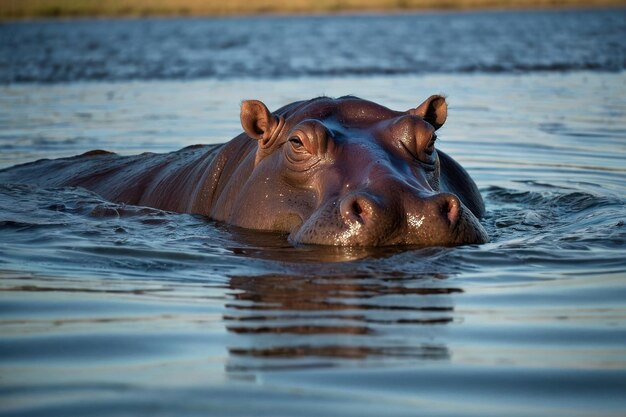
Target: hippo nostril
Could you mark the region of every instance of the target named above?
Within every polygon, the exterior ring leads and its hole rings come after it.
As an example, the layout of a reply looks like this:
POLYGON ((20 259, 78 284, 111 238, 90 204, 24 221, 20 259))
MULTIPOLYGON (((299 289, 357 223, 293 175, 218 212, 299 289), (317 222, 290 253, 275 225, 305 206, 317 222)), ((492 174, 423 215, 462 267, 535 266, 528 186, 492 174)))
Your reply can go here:
POLYGON ((356 221, 360 223, 365 223, 370 220, 374 209, 373 204, 368 197, 358 194, 353 194, 343 198, 340 204, 340 210, 343 218, 348 221, 356 221))
POLYGON ((443 220, 451 227, 455 227, 461 217, 462 209, 460 201, 454 194, 443 193, 435 196, 430 200, 434 205, 431 209, 439 212, 442 220, 443 220))
POLYGON ((450 226, 454 226, 458 222, 460 215, 460 203, 457 197, 450 194, 445 194, 441 196, 440 210, 442 214, 447 220, 450 226))

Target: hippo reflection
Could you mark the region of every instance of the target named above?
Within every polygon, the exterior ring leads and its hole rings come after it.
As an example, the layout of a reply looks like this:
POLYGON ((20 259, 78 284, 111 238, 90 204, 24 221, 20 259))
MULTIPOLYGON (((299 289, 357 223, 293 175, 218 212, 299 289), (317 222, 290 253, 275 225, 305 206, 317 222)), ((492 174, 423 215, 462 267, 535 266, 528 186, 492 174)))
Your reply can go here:
POLYGON ((336 99, 324 97, 292 103, 272 113, 258 100, 243 101, 241 111, 241 122, 244 132, 226 144, 218 146, 193 146, 167 154, 146 153, 135 156, 121 156, 103 151, 92 151, 76 157, 39 161, 10 168, 0 173, 1 182, 21 182, 46 186, 80 186, 94 191, 111 201, 197 214, 245 228, 286 232, 291 243, 351 246, 419 245, 452 245, 487 242, 487 236, 477 219, 483 215, 484 205, 476 186, 465 170, 449 156, 436 149, 436 132, 447 119, 447 104, 442 96, 432 96, 417 107, 406 111, 395 111, 372 102, 349 96, 336 99))
POLYGON ((343 359, 414 360, 447 360, 450 356, 447 346, 438 340, 443 326, 453 322, 454 314, 454 294, 462 293, 463 289, 447 285, 444 274, 404 274, 399 272, 373 273, 341 270, 333 274, 326 271, 319 275, 277 274, 258 276, 234 276, 229 282, 231 301, 225 304, 229 312, 223 316, 226 328, 233 336, 229 350, 228 371, 281 368, 316 367, 341 365, 343 359), (392 329, 404 328, 405 340, 396 338, 392 329))

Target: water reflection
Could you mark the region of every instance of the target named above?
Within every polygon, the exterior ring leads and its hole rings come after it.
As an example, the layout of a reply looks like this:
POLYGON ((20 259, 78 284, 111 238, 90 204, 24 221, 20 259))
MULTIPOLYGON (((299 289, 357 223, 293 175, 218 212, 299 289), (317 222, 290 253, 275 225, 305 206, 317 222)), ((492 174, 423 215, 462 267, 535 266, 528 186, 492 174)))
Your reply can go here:
POLYGON ((230 358, 226 369, 233 371, 311 367, 346 366, 345 358, 375 363, 408 360, 448 360, 451 354, 440 336, 443 326, 454 321, 454 305, 451 294, 462 293, 462 289, 449 286, 443 276, 434 274, 421 276, 398 274, 384 276, 344 271, 343 275, 305 276, 292 274, 232 277, 229 282, 232 301, 226 304, 227 313, 223 317, 228 331, 238 336, 228 348, 230 358))
POLYGON ((218 222, 214 222, 218 228, 228 234, 232 242, 227 249, 236 255, 260 259, 294 263, 345 262, 366 259, 376 259, 385 258, 414 249, 420 249, 416 246, 368 247, 346 247, 311 245, 301 245, 295 246, 287 241, 287 234, 282 233, 245 229, 218 222))
POLYGON ((223 224, 219 224, 220 227, 232 235, 233 241, 239 243, 236 245, 232 245, 228 248, 233 254, 252 258, 277 260, 287 262, 309 262, 313 261, 340 262, 361 259, 371 254, 370 249, 362 250, 358 248, 345 248, 310 246, 305 246, 295 247, 287 242, 287 236, 283 233, 262 232, 239 228, 234 226, 223 224))

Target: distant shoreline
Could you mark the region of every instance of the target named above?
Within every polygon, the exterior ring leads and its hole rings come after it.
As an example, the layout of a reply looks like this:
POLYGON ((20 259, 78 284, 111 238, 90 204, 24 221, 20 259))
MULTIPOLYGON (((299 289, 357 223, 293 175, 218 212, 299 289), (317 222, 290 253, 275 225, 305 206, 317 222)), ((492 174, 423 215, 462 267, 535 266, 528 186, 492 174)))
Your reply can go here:
POLYGON ((211 16, 215 17, 265 15, 335 14, 358 13, 389 13, 431 11, 545 9, 615 7, 626 6, 626 0, 456 0, 273 0, 204 0, 103 0, 99 1, 81 0, 6 0, 0 2, 0 20, 4 21, 32 19, 99 17, 170 17, 183 16, 196 17, 211 16))

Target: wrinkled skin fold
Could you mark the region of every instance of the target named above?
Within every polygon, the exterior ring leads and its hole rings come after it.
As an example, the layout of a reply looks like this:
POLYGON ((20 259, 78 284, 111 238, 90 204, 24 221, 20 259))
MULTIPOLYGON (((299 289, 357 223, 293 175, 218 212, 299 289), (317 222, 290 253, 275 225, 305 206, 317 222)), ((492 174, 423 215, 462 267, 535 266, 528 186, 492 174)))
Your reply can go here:
POLYGON ((193 146, 167 154, 146 153, 135 156, 122 156, 104 151, 92 151, 75 157, 36 161, 0 171, 0 183, 25 183, 48 187, 71 186, 85 187, 114 202, 153 207, 166 210, 198 214, 244 228, 286 232, 291 243, 348 246, 416 245, 429 246, 446 246, 487 242, 487 235, 478 220, 484 213, 484 204, 475 184, 464 169, 448 155, 436 149, 436 132, 447 119, 447 104, 442 96, 432 96, 415 108, 404 111, 395 111, 372 102, 349 96, 336 99, 322 97, 290 104, 272 113, 261 101, 251 100, 242 102, 241 121, 244 132, 226 144, 215 146, 193 146))

